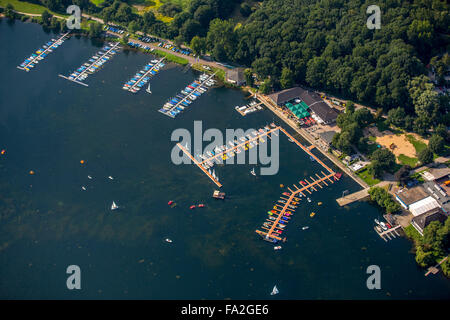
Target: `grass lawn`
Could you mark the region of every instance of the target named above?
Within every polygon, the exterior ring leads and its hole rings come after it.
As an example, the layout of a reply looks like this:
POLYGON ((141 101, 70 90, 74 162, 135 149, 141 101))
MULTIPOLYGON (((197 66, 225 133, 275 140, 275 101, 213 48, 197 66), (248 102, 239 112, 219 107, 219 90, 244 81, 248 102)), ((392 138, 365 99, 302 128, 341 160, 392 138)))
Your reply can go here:
POLYGON ((381 180, 375 178, 371 175, 369 174, 368 169, 363 169, 355 174, 359 175, 358 176, 370 186, 372 186, 378 184, 381 180))
POLYGON ((42 14, 46 9, 49 13, 63 16, 69 16, 66 14, 62 14, 53 12, 43 6, 27 2, 15 0, 0 0, 0 6, 5 8, 8 3, 12 5, 16 11, 21 12, 33 14, 42 14))
POLYGON ((411 144, 413 144, 414 147, 416 151, 416 154, 418 154, 427 147, 427 144, 423 142, 416 139, 413 135, 407 134, 406 137, 411 144))
POLYGON ((159 50, 155 49, 152 53, 156 54, 160 56, 164 56, 169 61, 183 65, 187 65, 189 63, 188 60, 184 59, 184 58, 173 55, 164 51, 159 50))
POLYGON ((404 165, 408 165, 412 167, 413 168, 417 165, 418 161, 418 159, 416 158, 412 158, 407 156, 403 154, 400 154, 397 158, 400 162, 400 163, 404 165))

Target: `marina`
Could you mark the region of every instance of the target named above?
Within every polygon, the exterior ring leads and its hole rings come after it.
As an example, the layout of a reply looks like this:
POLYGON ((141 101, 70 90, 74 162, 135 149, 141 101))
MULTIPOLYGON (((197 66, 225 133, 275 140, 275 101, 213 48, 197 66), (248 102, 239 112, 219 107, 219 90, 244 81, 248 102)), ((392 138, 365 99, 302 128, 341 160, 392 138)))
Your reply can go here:
POLYGON ((92 74, 99 70, 101 66, 112 58, 117 52, 120 48, 119 43, 108 43, 110 44, 105 46, 99 51, 98 51, 96 55, 92 56, 89 60, 68 76, 58 75, 63 78, 85 86, 89 86, 83 82, 88 76, 90 74, 92 74))
POLYGON ((42 60, 50 53, 61 45, 68 37, 69 32, 62 34, 59 38, 55 39, 51 39, 51 41, 49 41, 43 46, 37 50, 29 57, 22 62, 17 68, 28 72, 37 64, 42 60))
POLYGON ((250 149, 254 147, 258 144, 258 141, 265 142, 263 138, 280 129, 281 128, 272 123, 272 130, 267 125, 264 129, 254 130, 251 135, 244 137, 240 137, 233 142, 229 141, 228 145, 216 146, 215 150, 206 152, 207 156, 203 155, 197 155, 202 161, 198 160, 188 152, 188 148, 184 147, 179 143, 176 145, 219 187, 222 186, 217 175, 214 170, 212 172, 211 169, 215 163, 223 163, 223 161, 234 156, 239 153, 250 149))
MULTIPOLYGON (((287 224, 292 217, 298 204, 300 203, 302 197, 306 196, 305 192, 310 194, 314 191, 318 191, 317 187, 322 188, 339 180, 340 176, 339 174, 331 171, 328 175, 321 171, 322 176, 316 174, 316 178, 310 177, 311 182, 306 179, 299 181, 301 187, 299 188, 294 183, 293 188, 294 189, 288 188, 289 192, 283 192, 283 195, 289 198, 280 197, 280 200, 274 205, 272 210, 268 211, 268 217, 260 228, 265 231, 256 230, 256 233, 260 235, 264 240, 272 243, 276 243, 280 241, 286 242, 286 237, 281 237, 287 224)), ((309 216, 313 217, 316 213, 312 212, 309 216)))
POLYGON ((128 81, 124 84, 123 89, 133 93, 137 93, 150 79, 150 78, 158 73, 163 66, 164 68, 163 60, 166 58, 164 57, 159 60, 153 60, 145 66, 142 70, 137 73, 128 81))
POLYGON ((212 78, 214 77, 215 73, 211 75, 202 74, 199 79, 193 82, 189 85, 183 90, 177 96, 172 98, 160 109, 158 111, 172 118, 174 118, 182 111, 186 108, 195 100, 202 94, 206 92, 208 87, 210 87, 216 82, 212 78), (204 87, 205 84, 207 87, 204 87))

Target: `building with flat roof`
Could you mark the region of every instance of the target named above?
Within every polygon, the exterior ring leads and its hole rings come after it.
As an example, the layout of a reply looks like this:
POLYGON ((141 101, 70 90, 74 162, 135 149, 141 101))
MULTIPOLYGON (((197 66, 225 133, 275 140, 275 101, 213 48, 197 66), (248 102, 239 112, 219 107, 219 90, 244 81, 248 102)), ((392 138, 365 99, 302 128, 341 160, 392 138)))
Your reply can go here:
POLYGON ((226 75, 226 81, 235 84, 239 86, 244 85, 245 85, 246 82, 244 74, 244 70, 241 68, 233 68, 235 69, 227 70, 226 75))
POLYGON ((450 169, 446 166, 439 166, 441 167, 432 168, 422 173, 423 178, 428 181, 433 181, 438 180, 442 178, 449 178, 450 173, 450 169))
POLYGON ((428 197, 429 196, 421 186, 417 186, 410 189, 403 189, 394 195, 396 199, 405 209, 409 209, 410 205, 415 203, 428 197))
POLYGON ((442 223, 444 223, 447 218, 447 216, 439 209, 441 208, 436 208, 432 210, 431 210, 413 218, 411 222, 411 224, 423 237, 423 232, 426 226, 427 226, 433 221, 438 221, 442 223))
POLYGON ((415 217, 440 207, 439 203, 433 197, 429 196, 425 198, 414 203, 409 205, 409 210, 415 217))
POLYGON ((428 181, 430 182, 425 182, 423 185, 424 190, 439 203, 442 209, 445 213, 449 213, 450 211, 450 197, 445 189, 434 181, 428 181))

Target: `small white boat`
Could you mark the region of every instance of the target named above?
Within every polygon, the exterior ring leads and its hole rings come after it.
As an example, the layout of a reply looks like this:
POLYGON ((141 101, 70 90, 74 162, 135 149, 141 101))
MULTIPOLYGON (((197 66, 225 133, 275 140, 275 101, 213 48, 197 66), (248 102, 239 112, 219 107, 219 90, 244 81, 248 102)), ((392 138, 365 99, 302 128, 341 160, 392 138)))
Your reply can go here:
POLYGON ((86 189, 83 185, 82 188, 81 186, 82 190, 86 191, 86 189))
POLYGON ((114 179, 112 176, 108 176, 109 179, 112 180, 114 179))
POLYGON ((310 202, 311 202, 311 199, 308 197, 307 196, 307 201, 310 202))
POLYGON ((306 226, 302 227, 302 230, 306 230, 309 229, 309 226, 306 226))
POLYGON ((277 290, 276 284, 273 288, 272 293, 271 291, 270 295, 275 295, 279 293, 278 288, 277 290))
POLYGON ((152 93, 150 89, 150 83, 149 83, 147 88, 146 91, 147 93, 151 94, 152 93))
POLYGON ((256 176, 255 170, 253 167, 252 170, 249 172, 254 176, 256 176))
POLYGON ((119 208, 119 206, 113 201, 111 206, 111 210, 115 210, 119 208))
POLYGON ((172 240, 168 238, 166 238, 165 241, 169 243, 172 243, 172 240))
POLYGON ((92 178, 89 174, 88 177, 87 175, 88 179, 92 179, 92 178))
POLYGON ((279 250, 283 247, 279 246, 276 246, 275 245, 274 250, 279 250))

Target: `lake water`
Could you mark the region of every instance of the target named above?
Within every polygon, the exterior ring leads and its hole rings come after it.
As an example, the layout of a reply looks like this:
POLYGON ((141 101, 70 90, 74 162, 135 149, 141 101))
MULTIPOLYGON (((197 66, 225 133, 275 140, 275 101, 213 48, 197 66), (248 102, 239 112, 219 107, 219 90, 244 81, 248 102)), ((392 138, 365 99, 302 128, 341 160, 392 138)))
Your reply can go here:
POLYGON ((173 165, 170 155, 175 143, 169 138, 176 128, 193 129, 194 120, 202 120, 202 128, 237 129, 260 128, 273 121, 287 127, 268 110, 242 117, 233 108, 246 102, 241 91, 224 88, 212 89, 195 101, 188 110, 174 119, 164 116, 156 110, 198 76, 197 72, 170 63, 151 80, 153 94, 132 94, 122 89, 122 84, 154 57, 132 51, 121 51, 98 72, 88 77, 86 88, 61 78, 57 74, 67 75, 88 60, 103 45, 84 38, 71 38, 28 73, 15 68, 31 53, 55 36, 36 25, 2 19, 0 23, 0 149, 6 149, 6 154, 0 157, 0 298, 21 298, 104 299, 388 299, 450 298, 450 282, 441 274, 424 277, 424 271, 416 266, 409 241, 402 237, 385 243, 373 230, 373 220, 382 214, 369 203, 358 203, 341 209, 334 200, 345 190, 356 191, 360 187, 348 177, 311 195, 312 203, 301 203, 285 232, 288 240, 278 252, 255 233, 283 191, 279 184, 289 186, 323 169, 284 136, 280 135, 280 169, 277 175, 253 177, 249 172, 253 165, 227 165, 216 168, 228 197, 224 202, 210 198, 216 186, 194 165, 173 165), (68 290, 66 269, 70 264, 81 267, 81 290, 68 290), (370 264, 381 267, 381 290, 368 290, 366 269, 370 264), (274 297, 268 295, 275 283, 281 293, 274 297), (113 200, 123 207, 114 212, 109 209, 113 200), (189 210, 189 205, 203 203, 207 208, 189 210), (170 199, 178 205, 171 209, 167 204, 170 199), (163 241, 167 236, 174 241, 170 244, 163 241), (317 212, 314 218, 308 217, 311 211, 317 212), (300 229, 309 224, 309 231, 300 229))

